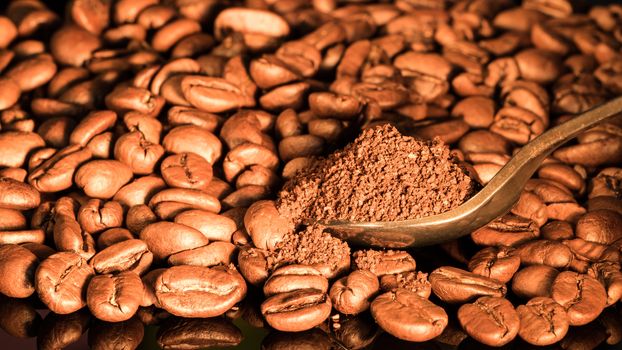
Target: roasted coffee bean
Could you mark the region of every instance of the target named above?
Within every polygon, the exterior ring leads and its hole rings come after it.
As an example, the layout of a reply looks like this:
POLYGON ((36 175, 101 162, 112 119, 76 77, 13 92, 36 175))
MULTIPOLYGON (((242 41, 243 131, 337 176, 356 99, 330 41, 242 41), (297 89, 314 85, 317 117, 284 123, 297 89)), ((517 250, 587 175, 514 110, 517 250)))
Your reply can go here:
POLYGON ((327 319, 330 314, 332 302, 325 292, 315 289, 300 289, 294 291, 275 294, 264 301, 261 305, 261 312, 270 326, 280 331, 293 332, 298 332, 310 329, 318 325, 327 319))
POLYGON ((123 240, 110 245, 100 251, 91 259, 90 264, 98 274, 104 274, 117 273, 127 271, 133 272, 139 275, 147 271, 153 259, 153 254, 149 251, 146 243, 141 240, 130 238, 132 239, 123 240))
POLYGON ((514 254, 514 249, 503 247, 490 247, 481 250, 472 257, 468 265, 470 271, 477 274, 499 280, 501 282, 506 283, 510 281, 520 266, 520 257, 514 254))
POLYGON ((519 270, 515 275, 512 282, 512 292, 523 299, 529 299, 537 297, 550 297, 552 285, 559 273, 559 271, 552 267, 545 265, 531 265, 519 270))
POLYGON ((72 217, 65 215, 59 214, 55 219, 53 234, 54 243, 58 251, 71 251, 76 253, 88 260, 95 254, 95 242, 92 236, 81 228, 78 222, 72 217))
POLYGON ((405 251, 399 251, 391 250, 385 251, 363 250, 353 253, 355 269, 368 270, 378 276, 393 274, 415 270, 416 266, 416 263, 413 257, 405 251))
POLYGON ((573 228, 571 224, 565 221, 554 220, 549 222, 541 228, 541 235, 543 239, 551 240, 555 240, 572 239, 574 236, 574 232, 573 228))
POLYGON ((328 280, 317 270, 310 266, 294 264, 282 267, 274 271, 266 281, 263 287, 264 295, 267 297, 281 293, 285 293, 301 289, 315 289, 324 293, 328 292, 328 280))
POLYGON ((588 270, 587 273, 591 276, 597 279, 605 286, 607 293, 607 305, 611 305, 622 298, 622 273, 620 270, 620 265, 615 263, 605 262, 593 263, 588 270))
POLYGON ((114 275, 107 274, 94 276, 88 284, 86 299, 87 305, 92 314, 99 319, 108 322, 117 322, 129 320, 136 313, 142 296, 143 286, 139 276, 132 272, 127 271, 114 275))
POLYGON ((60 150, 31 171, 28 177, 28 182, 39 191, 44 192, 55 192, 65 190, 71 187, 73 183, 74 174, 80 165, 92 158, 92 152, 88 149, 79 147, 78 145, 73 145, 60 150))
POLYGON ((262 200, 254 203, 250 206, 244 217, 244 226, 253 240, 254 245, 261 249, 274 249, 277 243, 282 240, 286 233, 291 230, 292 224, 285 218, 281 216, 276 208, 274 201, 262 200))
POLYGON ((380 286, 383 291, 393 291, 397 289, 407 289, 426 299, 430 297, 431 293, 431 285, 428 279, 428 274, 417 271, 410 271, 396 274, 384 275, 380 278, 380 286))
POLYGON ((132 176, 132 171, 127 165, 115 160, 93 160, 83 165, 76 171, 75 178, 75 182, 78 187, 84 190, 85 194, 91 197, 105 199, 112 198, 120 188, 131 180, 132 176))
POLYGON ((36 290, 41 301, 53 312, 59 314, 66 314, 71 313, 80 309, 86 305, 86 293, 88 282, 94 274, 92 267, 88 265, 86 260, 76 253, 70 252, 59 252, 42 261, 35 273, 35 280, 36 290))
POLYGON ((138 205, 147 204, 152 196, 164 189, 166 186, 165 182, 158 176, 153 175, 149 175, 138 178, 122 187, 119 189, 113 198, 113 200, 118 202, 124 206, 130 208, 138 205))
POLYGON ((240 272, 249 283, 256 286, 260 286, 266 281, 269 276, 267 257, 267 252, 258 248, 248 247, 242 247, 238 255, 238 261, 240 272))
POLYGON ((223 215, 217 214, 203 210, 187 210, 175 216, 174 222, 181 224, 197 229, 210 240, 229 242, 233 233, 235 232, 238 226, 233 220, 223 215))
POLYGON ((546 297, 535 297, 527 302, 525 305, 518 305, 517 310, 520 320, 520 327, 518 334, 521 338, 532 345, 543 346, 554 344, 564 338, 568 331, 569 327, 569 322, 568 317, 563 307, 555 302, 554 300, 546 297))
POLYGON ((448 317, 445 311, 440 307, 410 291, 399 289, 393 292, 388 292, 377 297, 371 304, 371 312, 374 319, 385 331, 398 338, 410 341, 415 341, 420 342, 429 340, 434 338, 441 334, 447 325, 448 321, 448 317))
POLYGON ((605 307, 607 297, 605 289, 601 283, 591 276, 570 271, 561 272, 556 278, 551 289, 551 296, 556 302, 565 308, 571 325, 575 326, 584 325, 596 319, 605 307))
POLYGON ((35 271, 38 265, 38 261, 37 257, 27 249, 18 245, 10 244, 0 245, 0 270, 2 278, 0 281, 0 293, 9 297, 16 298, 26 298, 35 292, 35 271))
POLYGON ((123 208, 118 202, 114 201, 105 202, 98 199, 91 199, 84 205, 80 209, 78 213, 78 221, 80 225, 86 232, 93 233, 97 233, 109 228, 121 226, 123 221, 123 208))
POLYGON ((187 265, 211 267, 218 265, 224 265, 226 266, 234 262, 237 255, 238 248, 233 243, 216 241, 202 247, 182 251, 171 255, 168 259, 169 264, 174 266, 181 265, 187 265))
POLYGON ((35 209, 41 202, 40 194, 36 189, 29 185, 11 178, 1 177, 0 180, 0 207, 4 208, 22 210, 35 209))
POLYGON ((486 296, 503 297, 507 290, 505 284, 496 280, 465 271, 454 267, 445 266, 432 271, 429 277, 433 292, 440 299, 448 303, 462 303, 481 296, 486 296))
POLYGON ((149 207, 144 204, 133 206, 129 209, 126 218, 126 225, 133 234, 138 235, 142 232, 145 227, 158 221, 159 221, 157 217, 149 207))
POLYGON ((519 332, 520 322, 519 315, 509 301, 505 298, 484 296, 478 299, 472 304, 465 304, 460 307, 458 311, 458 319, 462 327, 467 333, 471 337, 484 344, 497 347, 505 345, 514 339, 519 332))
POLYGON ((587 241, 604 244, 610 244, 622 238, 622 215, 613 211, 602 209, 589 212, 580 218, 576 226, 576 236, 587 241))
POLYGON ((161 169, 162 177, 167 184, 172 187, 190 188, 194 189, 205 190, 209 184, 212 178, 212 166, 203 158, 193 153, 183 153, 170 156, 164 159, 161 165, 161 169))
POLYGON ((540 233, 538 226, 534 221, 516 215, 508 214, 475 231, 471 235, 472 240, 478 245, 491 246, 516 246, 520 244, 537 238, 540 233))
POLYGON ((245 281, 237 271, 226 267, 215 267, 211 268, 199 266, 172 266, 157 277, 155 284, 155 295, 162 308, 175 315, 183 317, 212 317, 221 315, 246 296, 247 289, 245 281))
POLYGON ((96 242, 98 250, 103 250, 108 247, 116 243, 123 242, 121 241, 129 240, 134 238, 133 234, 127 229, 123 228, 113 228, 105 231, 98 235, 96 242))
POLYGON ((170 255, 185 250, 195 248, 206 245, 209 241, 201 232, 185 225, 162 221, 150 224, 143 228, 140 232, 140 239, 146 243, 149 249, 153 254, 155 261, 160 261, 167 258, 170 255))
POLYGON ((520 257, 521 264, 526 265, 542 264, 557 268, 565 268, 569 266, 573 259, 573 255, 570 249, 565 245, 558 241, 536 240, 534 241, 526 242, 516 248, 515 254, 520 257))
POLYGON ((341 313, 349 315, 355 315, 367 310, 373 298, 378 292, 380 287, 377 276, 366 270, 355 270, 347 276, 336 281, 331 287, 329 295, 332 301, 333 307, 341 313))

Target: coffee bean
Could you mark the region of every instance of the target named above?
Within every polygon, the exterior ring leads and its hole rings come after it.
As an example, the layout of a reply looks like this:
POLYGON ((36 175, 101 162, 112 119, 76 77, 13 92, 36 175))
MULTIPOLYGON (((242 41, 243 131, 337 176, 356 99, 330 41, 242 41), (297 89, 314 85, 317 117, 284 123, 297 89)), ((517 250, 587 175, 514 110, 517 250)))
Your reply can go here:
POLYGON ((84 190, 85 194, 91 197, 105 199, 112 198, 119 189, 124 185, 129 182, 132 177, 132 171, 127 165, 115 160, 93 160, 83 165, 76 171, 75 178, 75 182, 77 186, 84 190))
POLYGON ((366 270, 355 270, 347 276, 336 281, 331 287, 329 295, 335 309, 344 314, 351 315, 355 315, 367 310, 373 297, 378 293, 380 286, 378 282, 378 278, 371 272, 366 270))
POLYGON ((35 280, 36 290, 41 301, 52 311, 58 314, 68 314, 78 310, 86 305, 86 290, 89 281, 94 274, 93 268, 88 265, 86 260, 76 253, 70 252, 59 252, 42 261, 35 273, 35 280))
POLYGON ((515 275, 512 282, 512 291, 518 296, 524 299, 530 299, 536 297, 550 297, 553 283, 559 273, 556 269, 546 265, 531 265, 519 270, 515 275))
POLYGON ((445 311, 440 307, 410 291, 399 289, 393 292, 388 292, 377 297, 371 304, 371 312, 374 319, 385 331, 398 338, 410 341, 415 341, 420 342, 429 340, 434 338, 441 334, 447 325, 448 321, 448 317, 445 311))
POLYGON ((378 276, 389 274, 393 274, 415 270, 416 266, 416 263, 413 257, 405 251, 394 251, 396 250, 382 251, 366 250, 364 251, 359 251, 353 254, 355 267, 357 269, 368 270, 378 276))
POLYGON ((514 215, 508 214, 490 223, 486 226, 475 231, 470 236, 476 244, 487 246, 516 246, 522 243, 535 239, 539 235, 540 231, 536 223, 529 219, 514 215))
POLYGON ((584 325, 596 319, 605 307, 607 295, 604 287, 595 279, 587 275, 569 271, 566 271, 559 274, 556 278, 551 288, 551 296, 556 302, 565 308, 568 314, 570 324, 574 326, 584 325))
POLYGON ((513 340, 519 332, 520 322, 519 315, 509 301, 505 298, 484 296, 478 299, 473 304, 465 304, 460 307, 458 311, 458 318, 461 325, 468 335, 482 343, 491 346, 502 346, 513 340))
POLYGON ((564 338, 568 331, 569 327, 569 322, 568 317, 563 307, 555 302, 554 300, 546 297, 537 297, 530 300, 524 305, 518 305, 517 310, 520 320, 520 328, 518 333, 521 338, 532 345, 543 346, 553 344, 564 338))
POLYGON ((312 267, 304 265, 297 265, 295 264, 282 267, 274 271, 266 281, 263 287, 264 295, 267 297, 281 293, 285 293, 301 289, 315 289, 325 293, 328 291, 328 280, 320 274, 320 272, 312 267))
POLYGON ((34 280, 35 274, 38 264, 38 260, 36 256, 27 249, 17 245, 11 244, 0 245, 0 267, 2 278, 0 281, 0 293, 13 298, 25 298, 34 293, 35 289, 34 280))
POLYGON ((116 322, 125 321, 131 318, 137 310, 142 296, 143 286, 139 276, 132 272, 127 271, 114 275, 107 274, 94 276, 88 284, 86 296, 86 301, 89 309, 94 316, 101 320, 109 322, 116 322))
POLYGON ((581 217, 577 223, 576 228, 576 236, 590 242, 606 244, 610 244, 622 238, 622 214, 617 213, 609 210, 596 210, 588 213, 581 217))
POLYGON ((92 158, 92 152, 88 149, 82 148, 76 145, 72 145, 62 149, 55 153, 48 159, 44 161, 38 166, 31 171, 28 177, 28 182, 38 190, 42 192, 55 192, 67 189, 71 187, 73 183, 74 174, 80 165, 86 162, 92 158))
POLYGON ((246 283, 242 277, 237 271, 224 267, 215 267, 211 268, 199 266, 174 266, 160 274, 155 283, 155 296, 164 309, 175 315, 185 317, 210 317, 219 316, 243 299, 247 291, 246 283))
POLYGON ((103 274, 117 273, 127 271, 133 272, 139 275, 144 273, 149 267, 153 259, 153 254, 149 251, 145 242, 137 239, 130 238, 130 239, 120 241, 110 245, 96 254, 91 260, 89 264, 93 267, 96 273, 103 274))
POLYGON ((619 264, 606 262, 596 263, 591 265, 587 272, 591 276, 598 279, 606 288, 607 294, 607 305, 611 305, 622 298, 622 273, 619 268, 619 264))
POLYGON ((470 271, 480 275, 498 280, 501 282, 506 283, 510 281, 520 266, 520 257, 514 254, 514 249, 503 247, 490 247, 481 250, 472 257, 468 265, 470 271))
POLYGON ((98 199, 91 199, 84 205, 80 209, 78 213, 78 221, 80 225, 86 232, 95 233, 102 231, 108 228, 121 226, 123 219, 123 209, 119 203, 115 201, 111 201, 105 202, 98 199))
POLYGON ((138 205, 147 204, 153 195, 164 189, 166 186, 165 182, 158 176, 152 175, 140 177, 127 184, 119 189, 113 198, 113 200, 118 202, 124 206, 129 208, 138 205))
POLYGON ((320 290, 314 289, 301 289, 293 291, 275 294, 264 301, 261 305, 261 312, 269 325, 278 330, 288 332, 296 332, 308 330, 318 325, 329 317, 331 309, 331 303, 330 299, 325 293, 320 290))
POLYGON ((144 227, 140 233, 140 239, 146 243, 149 249, 153 254, 155 261, 160 261, 167 258, 170 255, 185 250, 195 248, 206 245, 209 241, 202 233, 190 227, 184 225, 163 221, 150 224, 144 227))
POLYGON ((259 286, 263 284, 269 276, 267 257, 267 252, 257 248, 247 247, 245 248, 241 248, 238 257, 238 261, 240 272, 249 283, 256 286, 259 286))
POLYGON ((127 229, 123 228, 113 228, 105 231, 100 234, 97 238, 96 242, 98 250, 102 250, 114 244, 127 240, 133 239, 134 237, 131 232, 127 229))
POLYGON ((193 153, 183 153, 171 156, 164 159, 161 165, 161 171, 163 179, 169 186, 174 187, 188 188, 205 190, 212 178, 212 167, 207 161, 193 153))
POLYGON ((486 296, 503 297, 507 290, 505 284, 493 279, 482 276, 453 267, 445 266, 432 271, 429 277, 433 292, 440 299, 448 303, 462 303, 471 300, 480 296, 486 296))
POLYGON ((168 259, 169 264, 174 266, 181 265, 187 265, 211 267, 218 265, 224 265, 226 266, 234 262, 237 255, 237 248, 233 243, 216 241, 207 245, 200 247, 179 252, 171 255, 168 259))

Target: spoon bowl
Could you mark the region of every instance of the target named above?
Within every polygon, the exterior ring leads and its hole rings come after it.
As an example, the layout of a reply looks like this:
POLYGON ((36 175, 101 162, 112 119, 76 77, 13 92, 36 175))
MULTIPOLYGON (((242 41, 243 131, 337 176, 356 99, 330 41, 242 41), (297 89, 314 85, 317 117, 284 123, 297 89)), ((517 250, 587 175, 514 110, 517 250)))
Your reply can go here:
POLYGON ((622 112, 622 97, 618 97, 585 112, 564 123, 554 127, 545 132, 521 148, 499 172, 476 194, 459 206, 447 212, 418 219, 388 222, 363 222, 331 221, 321 222, 331 234, 353 244, 372 247, 395 248, 418 247, 432 245, 452 240, 467 235, 509 212, 518 199, 524 186, 540 166, 547 156, 583 131, 622 112))

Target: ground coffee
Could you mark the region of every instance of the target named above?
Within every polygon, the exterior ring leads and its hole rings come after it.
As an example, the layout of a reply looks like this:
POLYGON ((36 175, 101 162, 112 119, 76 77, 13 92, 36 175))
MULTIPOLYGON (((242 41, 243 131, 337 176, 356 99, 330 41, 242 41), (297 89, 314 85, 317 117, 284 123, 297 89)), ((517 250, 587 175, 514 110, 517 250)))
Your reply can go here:
POLYGON ((296 224, 310 219, 323 220, 378 221, 389 221, 413 219, 445 212, 463 203, 475 190, 475 183, 451 155, 448 147, 441 140, 425 141, 403 135, 393 126, 386 124, 364 130, 352 143, 323 159, 317 160, 312 166, 298 174, 284 185, 277 203, 280 214, 294 218, 296 224))
POLYGON ((322 265, 331 271, 335 272, 345 265, 349 269, 350 255, 350 249, 347 243, 331 236, 328 232, 325 232, 323 227, 319 225, 313 225, 306 227, 302 232, 292 232, 285 236, 283 240, 277 244, 275 249, 268 254, 267 261, 268 269, 271 270, 283 265, 294 264, 300 264, 313 266, 322 265))

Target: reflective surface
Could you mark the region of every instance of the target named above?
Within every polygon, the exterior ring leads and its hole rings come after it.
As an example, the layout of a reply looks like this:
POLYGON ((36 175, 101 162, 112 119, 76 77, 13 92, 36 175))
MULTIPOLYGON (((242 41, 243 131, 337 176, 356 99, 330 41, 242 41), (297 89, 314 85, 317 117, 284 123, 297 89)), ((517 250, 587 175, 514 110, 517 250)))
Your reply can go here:
POLYGON ((569 121, 550 129, 523 147, 494 177, 486 186, 469 200, 453 210, 440 214, 419 219, 391 222, 350 222, 334 221, 324 223, 332 234, 352 243, 365 246, 396 248, 427 246, 452 240, 468 234, 508 212, 517 200, 525 184, 539 167, 544 159, 556 149, 583 131, 622 112, 622 97, 618 97, 575 117, 569 121))
MULTIPOLYGON (((465 336, 453 320, 442 335, 433 341, 422 343, 405 342, 380 331, 367 313, 356 317, 330 321, 309 331, 296 333, 287 333, 272 331, 261 327, 261 319, 257 319, 250 304, 229 313, 229 318, 195 319, 168 318, 157 325, 145 325, 137 318, 119 323, 105 323, 94 319, 84 310, 67 315, 57 315, 44 310, 35 310, 27 301, 3 298, 0 302, 0 342, 2 349, 66 349, 73 350, 93 348, 104 349, 161 349, 164 344, 166 348, 245 349, 285 350, 290 349, 423 349, 429 350, 462 349, 490 349, 465 336), (232 339, 239 345, 230 347, 219 346, 232 339)), ((613 334, 620 334, 620 310, 610 308, 595 321, 583 327, 572 327, 565 339, 557 345, 541 348, 531 346, 518 339, 499 349, 600 349, 613 350, 621 347, 606 344, 607 339, 613 334), (617 318, 618 322, 610 322, 617 318)))

